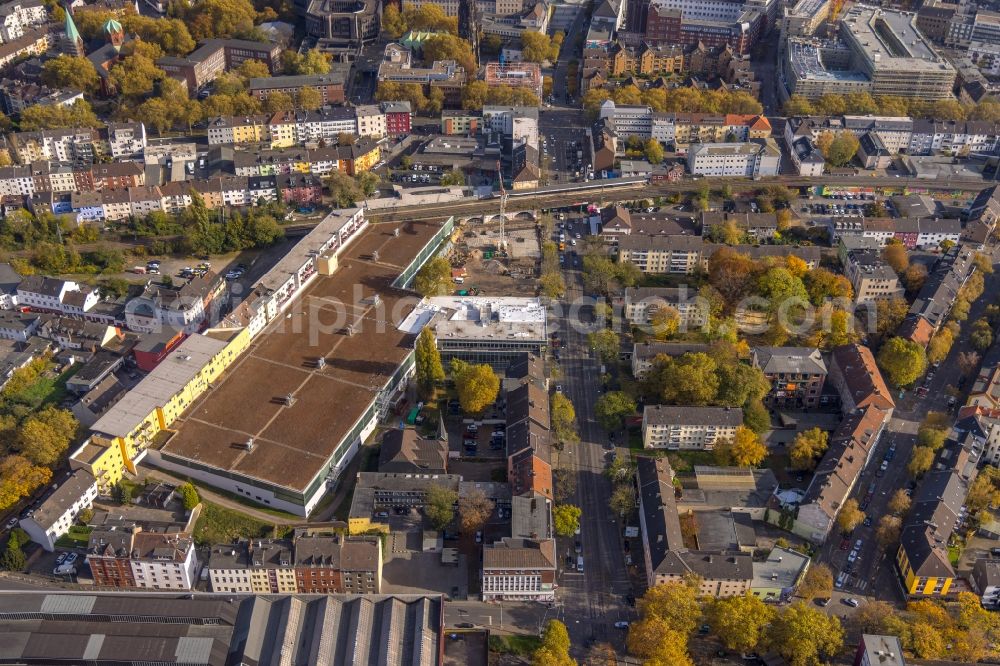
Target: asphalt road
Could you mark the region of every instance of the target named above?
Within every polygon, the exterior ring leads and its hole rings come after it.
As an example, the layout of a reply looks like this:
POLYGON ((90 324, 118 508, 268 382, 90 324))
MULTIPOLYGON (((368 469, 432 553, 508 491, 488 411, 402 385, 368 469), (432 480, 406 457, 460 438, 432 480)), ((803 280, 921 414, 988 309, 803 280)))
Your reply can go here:
MULTIPOLYGON (((607 434, 593 418, 594 405, 600 394, 599 362, 592 358, 586 340, 586 333, 571 325, 569 312, 560 314, 558 333, 562 342, 560 367, 563 375, 555 383, 561 384, 563 392, 574 403, 581 442, 566 447, 560 455, 560 465, 575 470, 577 478, 576 504, 582 509, 581 534, 584 573, 563 569, 567 548, 571 548, 573 539, 561 539, 559 543, 559 599, 574 648, 583 648, 589 640, 608 641, 621 646, 625 633, 613 627, 615 621, 631 619, 632 613, 624 599, 631 589, 624 561, 620 520, 609 511, 608 502, 611 492, 611 483, 604 475, 607 434)), ((579 272, 571 270, 565 272, 568 289, 565 301, 570 302, 583 295, 579 272)), ((580 318, 589 320, 593 313, 588 310, 580 318)))
MULTIPOLYGON (((927 395, 921 398, 915 390, 907 391, 902 398, 896 394, 897 408, 852 495, 861 504, 872 482, 877 485, 865 513, 871 518, 871 526, 860 525, 851 536, 849 550, 840 550, 841 536, 836 527, 821 550, 821 560, 830 566, 835 578, 845 567, 850 550, 859 537, 864 541, 848 583, 834 598, 848 597, 903 601, 904 594, 894 563, 895 550, 893 545, 884 554, 878 546, 875 533, 880 518, 888 513, 887 504, 896 489, 908 487, 911 480, 907 468, 919 425, 929 411, 948 412, 946 387, 957 386, 961 373, 957 361, 958 353, 970 350, 969 337, 972 327, 966 324, 953 346, 948 358, 941 363, 928 387, 927 395), (895 454, 882 477, 878 473, 887 451, 894 442, 895 454)), ((983 296, 972 305, 968 321, 973 322, 982 315, 990 299, 983 296)), ((986 277, 984 294, 996 293, 1000 286, 1000 273, 996 272, 986 277)), ((845 606, 832 603, 828 608, 832 612, 842 612, 845 606)), ((994 265, 997 260, 997 248, 992 249, 994 265)), ((964 388, 972 386, 970 380, 964 388)))

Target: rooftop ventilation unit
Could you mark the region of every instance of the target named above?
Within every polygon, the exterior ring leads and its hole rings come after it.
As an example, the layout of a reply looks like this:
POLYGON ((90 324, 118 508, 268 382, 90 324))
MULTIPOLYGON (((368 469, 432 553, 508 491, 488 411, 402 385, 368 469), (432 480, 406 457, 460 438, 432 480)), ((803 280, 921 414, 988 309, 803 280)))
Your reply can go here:
POLYGON ((244 445, 244 447, 248 453, 253 452, 255 445, 255 440, 253 437, 249 437, 244 445))

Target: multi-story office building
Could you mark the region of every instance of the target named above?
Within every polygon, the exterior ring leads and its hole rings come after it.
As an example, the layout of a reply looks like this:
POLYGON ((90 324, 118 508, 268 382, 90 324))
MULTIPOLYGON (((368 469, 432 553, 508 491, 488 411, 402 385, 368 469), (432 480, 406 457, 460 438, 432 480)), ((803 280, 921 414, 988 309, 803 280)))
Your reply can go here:
POLYGON ((737 408, 715 407, 647 405, 643 413, 643 446, 650 449, 711 450, 718 441, 733 438, 738 427, 742 425, 742 410, 737 408))

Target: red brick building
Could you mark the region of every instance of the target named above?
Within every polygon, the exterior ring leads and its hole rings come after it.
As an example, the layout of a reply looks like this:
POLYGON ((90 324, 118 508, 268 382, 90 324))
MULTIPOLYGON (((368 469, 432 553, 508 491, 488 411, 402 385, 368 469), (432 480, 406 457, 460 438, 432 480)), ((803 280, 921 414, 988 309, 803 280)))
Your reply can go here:
POLYGON ((309 174, 289 173, 276 176, 277 188, 281 194, 281 198, 285 203, 302 205, 307 204, 321 204, 323 189, 322 178, 309 174))
POLYGON ((382 563, 381 546, 377 539, 356 540, 305 536, 295 540, 293 564, 298 592, 303 593, 354 593, 363 594, 380 592, 382 563))
POLYGON ((400 136, 409 134, 411 130, 411 123, 412 109, 409 101, 388 101, 380 103, 382 110, 386 117, 386 130, 388 136, 400 136))
POLYGON ((94 189, 98 191, 108 189, 122 189, 144 185, 145 181, 144 171, 141 165, 132 161, 122 161, 103 164, 97 164, 92 167, 94 189))
POLYGON ((759 12, 748 16, 749 21, 737 21, 732 23, 709 21, 685 22, 680 9, 670 9, 649 5, 645 28, 645 41, 652 46, 666 44, 685 46, 693 46, 700 43, 709 49, 728 44, 737 55, 748 55, 759 37, 765 16, 759 12))
POLYGON ((150 372, 175 348, 186 338, 184 332, 167 329, 157 334, 143 335, 132 351, 138 368, 146 372, 150 372))
POLYGON ((86 559, 90 567, 95 585, 110 586, 120 588, 136 587, 130 559, 130 555, 133 547, 134 535, 131 529, 98 529, 92 531, 88 553, 86 559))

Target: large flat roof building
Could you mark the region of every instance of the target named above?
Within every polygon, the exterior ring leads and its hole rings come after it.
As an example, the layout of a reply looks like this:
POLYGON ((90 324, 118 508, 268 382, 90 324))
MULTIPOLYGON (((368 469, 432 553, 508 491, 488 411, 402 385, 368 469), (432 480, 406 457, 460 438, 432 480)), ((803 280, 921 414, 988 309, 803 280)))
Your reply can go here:
POLYGON ((840 35, 852 52, 851 67, 865 74, 872 82, 872 94, 928 99, 950 99, 957 71, 934 48, 916 26, 916 14, 855 5, 845 16, 841 23, 840 35))

